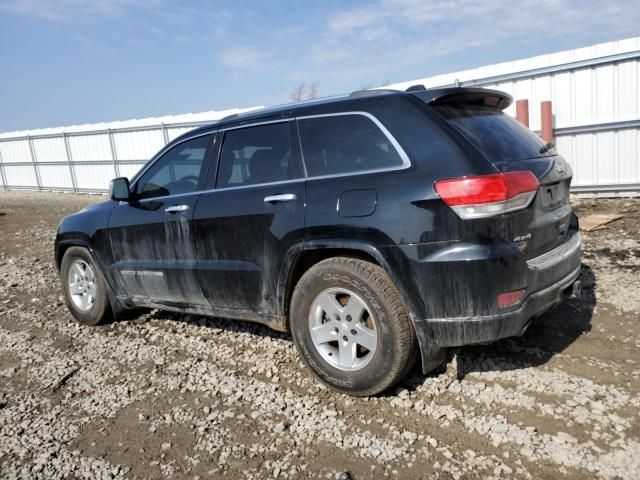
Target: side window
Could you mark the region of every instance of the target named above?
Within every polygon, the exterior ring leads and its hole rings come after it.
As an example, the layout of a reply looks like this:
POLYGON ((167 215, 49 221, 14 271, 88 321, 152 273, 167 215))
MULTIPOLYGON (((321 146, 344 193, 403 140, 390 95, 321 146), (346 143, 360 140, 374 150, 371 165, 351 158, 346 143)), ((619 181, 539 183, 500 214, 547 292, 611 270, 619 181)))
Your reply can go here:
POLYGON ((310 177, 339 174, 402 166, 403 160, 390 140, 370 118, 359 114, 347 114, 331 116, 302 119, 298 121, 304 161, 310 177))
POLYGON ((292 155, 292 149, 289 122, 284 122, 230 130, 226 132, 223 143, 216 184, 216 188, 232 187, 274 182, 297 178, 301 176, 298 166, 292 155))
POLYGON ((136 197, 141 198, 146 198, 195 192, 197 188, 207 149, 211 136, 207 135, 189 140, 179 144, 164 154, 139 180, 136 185, 136 197))

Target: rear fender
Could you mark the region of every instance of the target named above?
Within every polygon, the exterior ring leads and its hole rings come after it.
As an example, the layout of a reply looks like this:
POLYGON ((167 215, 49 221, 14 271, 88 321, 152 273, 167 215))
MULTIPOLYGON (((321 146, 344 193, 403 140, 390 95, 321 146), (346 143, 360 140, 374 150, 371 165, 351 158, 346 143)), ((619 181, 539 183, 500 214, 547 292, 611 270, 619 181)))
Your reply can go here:
POLYGON ((283 261, 279 274, 277 289, 277 313, 285 316, 288 312, 287 297, 286 293, 290 284, 294 263, 303 253, 316 250, 326 250, 331 249, 350 250, 354 252, 361 252, 373 257, 378 264, 382 267, 392 280, 399 291, 409 310, 412 317, 420 310, 418 305, 414 303, 421 300, 416 298, 412 298, 408 291, 412 289, 399 277, 395 274, 396 270, 393 266, 394 260, 385 258, 378 248, 371 244, 359 241, 343 240, 318 240, 314 241, 301 242, 293 245, 288 251, 283 261))
POLYGON ((419 327, 416 323, 419 317, 417 313, 425 310, 420 297, 414 286, 409 282, 405 281, 397 272, 408 271, 408 267, 403 267, 404 261, 400 252, 383 255, 376 246, 362 241, 342 240, 318 240, 316 241, 301 242, 292 246, 285 256, 279 275, 277 289, 277 307, 279 316, 286 318, 289 310, 288 305, 289 299, 287 294, 289 290, 295 261, 305 252, 315 250, 338 249, 364 253, 374 258, 389 276, 398 290, 406 306, 419 343, 423 370, 426 374, 440 365, 446 360, 444 349, 437 347, 425 333, 425 329, 419 327))
POLYGON ((277 289, 277 305, 278 315, 286 316, 288 312, 288 300, 287 294, 289 290, 295 261, 304 253, 315 250, 338 249, 364 253, 374 258, 377 263, 382 267, 389 276, 398 290, 409 312, 412 322, 418 317, 417 312, 424 311, 420 298, 412 285, 396 273, 409 270, 402 270, 402 259, 400 255, 391 255, 387 257, 375 246, 369 243, 355 240, 315 240, 313 241, 301 242, 292 246, 287 253, 284 259, 279 275, 277 289))

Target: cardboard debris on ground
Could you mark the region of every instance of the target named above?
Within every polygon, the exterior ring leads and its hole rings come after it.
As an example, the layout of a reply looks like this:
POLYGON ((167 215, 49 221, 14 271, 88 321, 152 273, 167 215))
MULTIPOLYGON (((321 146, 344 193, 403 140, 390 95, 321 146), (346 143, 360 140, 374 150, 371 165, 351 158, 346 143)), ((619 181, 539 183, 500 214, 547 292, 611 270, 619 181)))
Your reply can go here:
POLYGON ((580 219, 580 228, 584 231, 589 232, 602 229, 607 228, 606 225, 610 223, 619 219, 623 218, 624 215, 611 213, 612 214, 592 214, 587 216, 580 219))

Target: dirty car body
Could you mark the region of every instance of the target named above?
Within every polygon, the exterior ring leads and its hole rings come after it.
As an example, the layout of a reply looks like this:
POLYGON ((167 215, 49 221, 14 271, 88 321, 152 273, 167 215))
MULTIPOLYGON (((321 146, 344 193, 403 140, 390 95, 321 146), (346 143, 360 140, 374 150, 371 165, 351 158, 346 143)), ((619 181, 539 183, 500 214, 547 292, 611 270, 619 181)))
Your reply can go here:
POLYGON ((130 182, 124 201, 113 198, 61 220, 54 250, 59 267, 67 248, 81 246, 89 250, 108 287, 112 309, 116 312, 142 306, 261 322, 281 331, 289 328, 290 299, 300 277, 317 262, 336 256, 357 258, 381 266, 396 287, 408 313, 420 347, 425 372, 441 363, 446 347, 488 342, 523 333, 530 321, 555 305, 572 289, 579 273, 581 240, 577 220, 569 205, 570 166, 553 150, 503 112, 513 99, 503 92, 476 88, 413 89, 406 91, 359 92, 340 98, 302 103, 235 116, 189 132, 167 144, 130 182))

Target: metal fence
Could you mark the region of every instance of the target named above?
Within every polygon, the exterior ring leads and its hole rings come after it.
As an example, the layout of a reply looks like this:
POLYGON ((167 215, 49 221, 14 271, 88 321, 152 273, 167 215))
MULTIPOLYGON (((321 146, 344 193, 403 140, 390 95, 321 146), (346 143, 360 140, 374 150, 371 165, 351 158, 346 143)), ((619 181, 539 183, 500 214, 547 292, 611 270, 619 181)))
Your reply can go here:
MULTIPOLYGON (((565 157, 572 166, 574 175, 573 190, 585 192, 609 192, 640 191, 640 99, 639 95, 640 79, 640 49, 633 51, 522 72, 477 81, 461 82, 465 85, 485 86, 511 92, 517 98, 533 99, 532 117, 532 128, 540 129, 540 108, 534 107, 544 100, 552 100, 554 117, 554 135, 558 151, 565 157)), ((512 105, 509 111, 514 114, 512 105)))
MULTIPOLYGON (((571 165, 574 174, 572 189, 578 192, 640 192, 640 37, 573 50, 546 55, 413 81, 390 86, 401 89, 416 83, 431 87, 454 85, 494 88, 509 92, 514 99, 529 99, 530 127, 538 132, 541 127, 540 102, 548 100, 552 101, 554 134, 557 149, 571 165)), ((506 111, 515 116, 515 104, 506 111)))
MULTIPOLYGON (((540 130, 539 102, 552 100, 557 149, 571 164, 574 173, 573 190, 581 192, 640 192, 640 37, 631 39, 490 66, 391 85, 390 88, 404 89, 413 84, 424 84, 427 88, 447 85, 480 86, 500 89, 509 92, 517 99, 529 99, 531 114, 530 125, 533 130, 540 130)), ((231 112, 213 112, 205 118, 194 122, 166 122, 121 127, 122 122, 97 130, 59 129, 51 133, 27 132, 20 135, 0 134, 0 186, 5 189, 64 190, 78 192, 105 192, 110 179, 117 176, 131 176, 157 151, 172 139, 194 127, 211 122, 231 112)), ((516 115, 512 105, 506 112, 516 115)))
POLYGON ((57 190, 79 192, 105 192, 111 178, 122 176, 132 177, 148 159, 171 140, 191 129, 211 122, 209 121, 116 128, 76 132, 69 132, 8 138, 0 138, 0 170, 3 186, 9 189, 22 189, 57 190))

